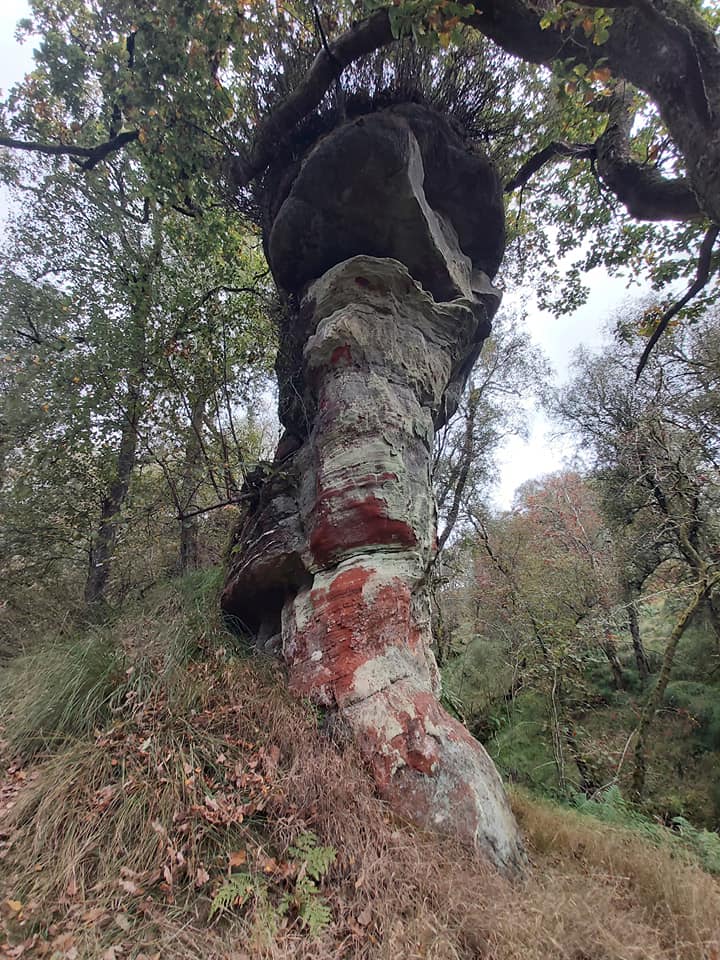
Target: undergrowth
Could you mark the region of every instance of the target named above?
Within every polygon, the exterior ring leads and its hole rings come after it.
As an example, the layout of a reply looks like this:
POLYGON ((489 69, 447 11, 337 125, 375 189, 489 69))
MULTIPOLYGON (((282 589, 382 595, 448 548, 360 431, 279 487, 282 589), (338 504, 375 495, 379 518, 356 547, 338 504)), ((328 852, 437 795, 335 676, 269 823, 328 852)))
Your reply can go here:
POLYGON ((711 873, 720 874, 720 836, 716 832, 698 828, 682 817, 673 817, 670 828, 646 816, 623 797, 617 786, 612 786, 598 796, 591 799, 581 794, 574 795, 574 805, 578 811, 606 823, 628 829, 655 846, 666 847, 680 855, 693 859, 704 869, 711 873))
MULTIPOLYGON (((636 832, 514 793, 513 804, 526 835, 533 865, 526 876, 511 883, 447 839, 422 833, 394 819, 375 795, 352 746, 338 746, 319 728, 315 712, 288 697, 278 665, 238 657, 216 611, 217 577, 209 574, 167 586, 111 623, 65 638, 64 656, 43 656, 40 647, 8 667, 17 683, 5 683, 2 708, 11 776, 20 779, 4 813, 0 781, 0 950, 7 957, 210 960, 362 958, 425 960, 664 960, 717 958, 720 945, 720 890, 717 881, 672 848, 652 844, 636 832), (40 704, 60 668, 64 693, 50 710, 40 704)), ((58 642, 48 637, 47 650, 60 650, 58 642)))

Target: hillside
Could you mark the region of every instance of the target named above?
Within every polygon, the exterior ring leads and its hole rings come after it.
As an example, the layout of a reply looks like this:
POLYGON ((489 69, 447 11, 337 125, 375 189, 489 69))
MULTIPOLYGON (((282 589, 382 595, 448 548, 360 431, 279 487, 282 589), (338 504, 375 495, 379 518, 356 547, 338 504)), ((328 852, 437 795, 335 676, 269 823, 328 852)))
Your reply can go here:
POLYGON ((694 958, 717 958, 720 947, 720 883, 701 868, 702 851, 667 831, 608 824, 514 790, 513 805, 524 832, 532 864, 526 876, 513 882, 500 878, 463 850, 393 819, 377 798, 342 730, 330 728, 320 712, 287 696, 278 664, 249 656, 224 629, 217 611, 218 575, 212 570, 168 583, 102 623, 80 626, 72 615, 7 624, 9 634, 24 635, 24 652, 5 661, 0 678, 2 765, 0 769, 0 956, 67 958, 361 958, 577 958, 694 958))

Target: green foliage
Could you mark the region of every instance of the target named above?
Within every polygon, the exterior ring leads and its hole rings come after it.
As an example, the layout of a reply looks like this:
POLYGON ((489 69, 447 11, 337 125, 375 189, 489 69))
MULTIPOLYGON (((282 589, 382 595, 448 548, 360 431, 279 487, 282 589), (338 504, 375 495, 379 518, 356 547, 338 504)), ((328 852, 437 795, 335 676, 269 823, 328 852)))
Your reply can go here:
POLYGON ((267 896, 268 886, 267 882, 263 877, 245 872, 241 872, 234 875, 218 889, 211 903, 209 915, 211 919, 217 914, 231 909, 244 907, 250 900, 254 899, 261 903, 267 903, 267 896))
POLYGON ((558 797, 560 792, 556 768, 548 732, 548 706, 541 694, 531 693, 518 698, 511 707, 509 714, 499 718, 499 730, 487 745, 490 754, 506 776, 517 782, 525 783, 544 795, 558 797))
POLYGON ((708 750, 720 751, 720 688, 696 681, 676 680, 668 684, 665 694, 664 702, 674 709, 685 713, 695 728, 694 735, 708 750))
POLYGON ((317 836, 308 832, 300 835, 293 846, 290 846, 288 851, 291 858, 299 865, 304 866, 307 874, 313 881, 320 881, 326 874, 336 859, 336 852, 333 848, 318 846, 317 836))
MULTIPOLYGON (((435 46, 438 42, 443 47, 462 43, 467 28, 461 19, 474 15, 476 8, 472 3, 459 3, 452 0, 405 0, 387 7, 392 34, 397 39, 410 35, 418 45, 435 46)), ((371 0, 363 5, 368 12, 387 6, 382 0, 371 0)))
POLYGON ((336 859, 336 851, 331 847, 319 846, 316 836, 309 831, 300 835, 288 849, 289 861, 288 876, 294 877, 290 889, 284 891, 278 900, 276 886, 267 878, 259 874, 244 872, 232 875, 216 892, 211 905, 210 917, 233 908, 242 908, 253 902, 260 914, 265 927, 270 933, 277 928, 281 919, 290 915, 295 916, 311 938, 317 937, 331 922, 332 914, 329 904, 322 897, 319 885, 336 859))
POLYGON ((51 743, 82 735, 105 721, 124 700, 129 689, 124 660, 112 631, 92 629, 86 634, 48 642, 26 654, 15 657, 0 673, 0 719, 7 727, 8 738, 14 747, 25 752, 37 752, 51 743))
MULTIPOLYGON (((115 714, 143 699, 159 676, 171 688, 188 663, 208 655, 209 638, 220 642, 227 641, 217 608, 217 597, 224 570, 217 566, 158 585, 144 601, 144 608, 150 608, 158 623, 155 641, 151 645, 140 627, 124 633, 121 620, 111 619, 102 624, 73 623, 56 625, 53 629, 43 624, 44 635, 26 637, 28 649, 11 657, 0 672, 0 722, 6 725, 6 736, 13 748, 28 755, 82 736, 107 723, 115 714)), ((128 602, 121 613, 128 619, 139 607, 128 602)))
MULTIPOLYGON (((153 518, 178 538, 189 531, 199 539, 197 512, 217 501, 229 501, 242 483, 242 471, 260 456, 267 438, 258 400, 267 383, 275 340, 268 309, 267 269, 256 237, 219 208, 208 209, 191 218, 149 200, 147 172, 124 156, 81 179, 40 168, 42 191, 14 207, 0 255, 0 286, 6 307, 0 325, 0 384, 5 402, 0 477, 0 563, 14 580, 29 582, 50 572, 79 578, 87 569, 89 551, 119 596, 127 589, 126 578, 152 576, 143 551, 131 557, 122 548, 137 541, 128 531, 153 518), (106 530, 105 556, 97 554, 102 515, 106 530)), ((158 556, 163 576, 176 560, 158 556)), ((201 521, 208 530, 214 517, 201 521)))

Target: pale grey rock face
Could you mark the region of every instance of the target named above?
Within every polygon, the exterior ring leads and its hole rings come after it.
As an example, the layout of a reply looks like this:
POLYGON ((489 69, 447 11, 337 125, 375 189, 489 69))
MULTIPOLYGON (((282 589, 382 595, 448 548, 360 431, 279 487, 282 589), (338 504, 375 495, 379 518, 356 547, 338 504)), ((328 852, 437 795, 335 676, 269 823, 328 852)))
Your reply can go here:
POLYGON ((438 705, 439 677, 432 653, 427 578, 436 550, 436 516, 430 474, 435 427, 450 415, 500 299, 485 269, 495 272, 503 244, 499 183, 485 159, 467 151, 445 123, 413 106, 355 120, 330 134, 309 153, 274 219, 267 246, 277 283, 301 298, 299 308, 289 317, 281 373, 281 407, 288 432, 279 450, 273 475, 259 487, 237 535, 223 599, 224 610, 252 626, 263 650, 277 645, 279 635, 292 689, 342 717, 356 739, 381 793, 401 816, 465 840, 504 869, 515 869, 525 861, 522 846, 498 775, 483 748, 438 705), (453 182, 453 157, 467 196, 453 182))

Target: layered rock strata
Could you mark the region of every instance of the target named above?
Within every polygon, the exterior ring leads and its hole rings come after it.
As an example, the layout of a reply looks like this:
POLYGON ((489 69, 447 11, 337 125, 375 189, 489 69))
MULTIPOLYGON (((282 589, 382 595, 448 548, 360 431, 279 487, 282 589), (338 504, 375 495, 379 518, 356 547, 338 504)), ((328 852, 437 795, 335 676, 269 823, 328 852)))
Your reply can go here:
POLYGON ((347 123, 320 142, 305 159, 273 217, 266 246, 278 286, 300 297, 300 307, 289 314, 278 362, 282 417, 286 430, 273 470, 257 481, 249 507, 238 530, 222 603, 225 611, 254 633, 262 650, 281 652, 288 665, 291 688, 343 718, 355 737, 381 792, 398 814, 471 843, 505 869, 517 868, 524 856, 499 777, 483 748, 438 705, 439 677, 432 653, 427 580, 436 550, 436 515, 430 479, 435 427, 448 418, 489 327, 500 297, 489 281, 502 253, 502 207, 497 180, 485 158, 469 150, 449 127, 423 109, 406 107, 347 123), (453 158, 465 190, 463 207, 453 193, 453 158), (439 164, 450 182, 445 195, 437 184, 439 164))

